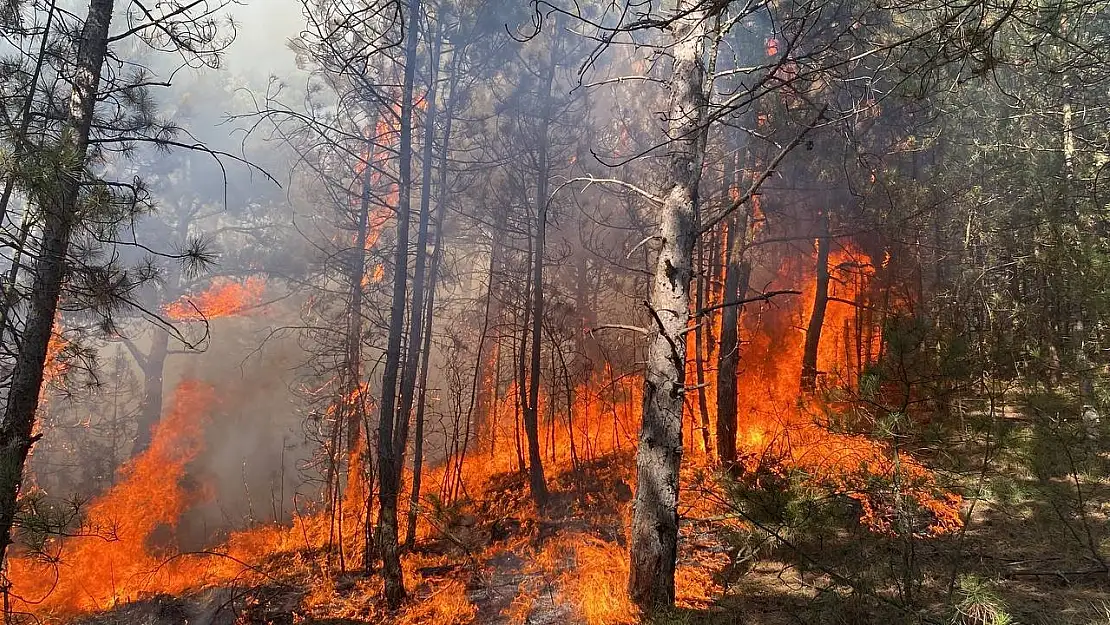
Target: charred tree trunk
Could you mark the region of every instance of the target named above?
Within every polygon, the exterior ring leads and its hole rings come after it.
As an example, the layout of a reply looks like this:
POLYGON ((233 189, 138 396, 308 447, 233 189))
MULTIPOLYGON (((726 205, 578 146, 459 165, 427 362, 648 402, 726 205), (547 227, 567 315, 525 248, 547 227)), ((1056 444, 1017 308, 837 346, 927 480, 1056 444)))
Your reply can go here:
POLYGON ((498 387, 500 379, 500 347, 497 337, 490 341, 490 331, 491 319, 500 318, 500 308, 495 308, 496 302, 494 283, 498 249, 498 237, 494 233, 491 237, 483 319, 478 341, 478 350, 471 385, 471 397, 466 418, 476 420, 479 430, 488 432, 490 447, 490 456, 494 456, 496 445, 497 425, 494 412, 498 402, 498 387), (486 353, 490 354, 488 362, 486 358, 486 353))
POLYGON ((403 429, 398 423, 398 419, 407 419, 407 414, 398 411, 398 377, 402 362, 402 341, 404 332, 408 285, 408 252, 412 186, 412 139, 413 97, 417 56, 417 39, 419 27, 420 0, 413 0, 408 7, 405 47, 405 64, 400 117, 399 166, 399 192, 397 212, 397 227, 390 323, 383 374, 381 406, 379 414, 378 467, 379 491, 378 545, 381 558, 385 597, 390 609, 399 608, 406 596, 399 554, 397 505, 400 477, 401 448, 397 444, 403 429))
POLYGON ((169 333, 155 328, 150 350, 144 355, 135 354, 144 377, 142 398, 139 408, 138 421, 135 440, 129 457, 133 458, 145 452, 152 441, 153 430, 160 421, 163 404, 164 367, 169 353, 169 333))
MULTIPOLYGON (((446 215, 446 190, 448 175, 448 150, 453 112, 453 97, 456 78, 458 54, 451 61, 451 89, 448 98, 441 151, 438 161, 437 201, 435 215, 434 247, 429 275, 427 291, 427 301, 424 314, 425 324, 422 343, 420 347, 421 357, 418 385, 419 395, 416 407, 412 489, 404 544, 406 549, 411 549, 415 541, 418 514, 420 510, 420 496, 422 473, 425 403, 435 297, 438 274, 443 254, 443 226, 446 215)), ((425 204, 430 202, 434 131, 433 123, 437 112, 436 89, 439 73, 440 34, 437 27, 431 63, 432 79, 427 97, 428 107, 424 153, 424 193, 421 210, 425 213, 425 204)))
MULTIPOLYGON (((362 391, 362 351, 364 282, 366 277, 366 244, 369 231, 369 222, 373 177, 374 147, 372 140, 367 140, 362 174, 360 199, 355 238, 348 276, 348 299, 344 362, 345 368, 345 385, 343 403, 348 436, 347 445, 347 482, 348 488, 358 480, 364 480, 367 493, 372 490, 369 466, 372 457, 362 447, 364 435, 369 438, 369 428, 364 434, 362 426, 365 419, 362 391)), ((373 569, 374 555, 371 541, 368 537, 363 544, 362 563, 364 571, 369 572, 373 569)), ((366 533, 371 534, 372 512, 371 498, 367 496, 364 500, 363 513, 366 533)), ((370 133, 376 127, 372 123, 370 133)), ((369 439, 365 443, 368 449, 369 439)))
POLYGON ((412 299, 409 316, 408 337, 408 348, 401 383, 399 427, 396 433, 395 447, 398 451, 398 484, 403 464, 403 457, 406 448, 420 362, 424 355, 423 348, 424 320, 426 291, 434 289, 434 284, 426 284, 431 201, 432 163, 435 133, 434 128, 437 109, 436 95, 439 75, 439 56, 441 44, 439 32, 431 33, 432 38, 430 63, 432 76, 425 100, 427 104, 424 127, 424 142, 421 158, 422 165, 421 194, 412 288, 412 299))
MULTIPOLYGON (((718 461, 726 468, 733 466, 737 460, 737 376, 740 359, 739 324, 742 305, 726 305, 721 312, 720 348, 718 354, 716 442, 718 461)), ((722 303, 742 300, 747 288, 746 269, 744 259, 747 237, 748 211, 739 211, 729 225, 726 237, 727 252, 722 303)))
POLYGON ((706 6, 697 0, 679 0, 676 17, 669 27, 674 62, 669 86, 668 133, 671 140, 668 180, 659 214, 660 247, 655 265, 649 304, 653 330, 649 340, 643 395, 643 412, 637 459, 637 486, 631 532, 629 589, 632 600, 648 611, 674 604, 678 529, 679 468, 681 463, 686 341, 689 317, 689 295, 698 206, 698 191, 706 136, 705 67, 703 49, 709 23, 706 6))
MULTIPOLYGON (((518 316, 523 318, 520 325, 521 333, 518 351, 514 354, 516 361, 516 374, 517 384, 514 411, 514 431, 518 468, 522 473, 526 471, 528 466, 525 456, 526 441, 522 443, 520 428, 523 417, 523 413, 527 411, 529 383, 528 381, 529 365, 528 361, 532 306, 532 275, 529 271, 525 278, 525 288, 523 296, 522 311, 518 316)), ((527 239, 527 255, 530 269, 533 252, 533 241, 530 235, 527 239)))
MULTIPOLYGON (((537 227, 532 266, 532 298, 530 358, 528 382, 528 395, 523 414, 528 450, 530 491, 537 507, 542 508, 546 505, 548 496, 542 462, 538 428, 538 401, 541 371, 542 326, 544 311, 543 273, 548 203, 549 147, 550 107, 549 102, 556 69, 554 53, 552 53, 541 96, 544 103, 538 140, 536 203, 537 227)), ((559 24, 553 24, 552 31, 557 32, 559 24)))
MULTIPOLYGON (((712 313, 703 316, 695 328, 695 370, 697 378, 696 384, 699 388, 697 405, 699 418, 698 427, 702 447, 708 459, 712 453, 710 442, 710 420, 707 396, 705 364, 708 356, 708 350, 705 327, 706 323, 711 323, 712 313)), ((697 268, 699 275, 695 283, 696 294, 695 309, 700 311, 705 305, 710 273, 704 262, 704 242, 697 242, 697 268)), ((720 385, 720 377, 718 373, 717 384, 720 385)), ((718 420, 720 413, 720 409, 718 405, 718 420)))
POLYGON ((830 275, 828 264, 831 244, 828 228, 828 217, 826 212, 822 211, 819 217, 819 235, 817 241, 816 285, 813 308, 807 328, 801 372, 801 388, 803 393, 811 394, 816 391, 818 371, 818 351, 828 302, 830 275))
POLYGON ((88 145, 103 63, 108 49, 108 32, 114 6, 114 0, 91 0, 87 17, 80 35, 74 79, 61 140, 70 160, 59 174, 52 198, 43 205, 41 247, 33 268, 33 285, 27 318, 10 383, 8 398, 0 428, 0 562, 10 543, 25 460, 35 439, 32 435, 43 380, 46 357, 62 287, 66 274, 66 259, 73 230, 78 220, 79 191, 86 165, 88 145))

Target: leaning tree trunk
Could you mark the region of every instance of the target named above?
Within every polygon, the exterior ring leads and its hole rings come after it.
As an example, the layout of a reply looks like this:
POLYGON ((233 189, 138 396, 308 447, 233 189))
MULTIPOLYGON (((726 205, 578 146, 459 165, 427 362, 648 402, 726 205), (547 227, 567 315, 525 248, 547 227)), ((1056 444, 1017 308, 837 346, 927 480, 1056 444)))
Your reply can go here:
POLYGON ((677 16, 669 27, 674 61, 670 85, 669 122, 670 152, 669 175, 659 215, 659 247, 649 304, 652 323, 645 373, 642 422, 637 460, 637 484, 631 533, 629 590, 631 599, 646 610, 671 606, 675 596, 674 579, 677 553, 679 476, 682 451, 682 422, 685 387, 685 359, 689 312, 689 296, 698 207, 698 189, 705 146, 707 108, 704 95, 705 66, 702 54, 708 23, 707 8, 698 0, 679 0, 677 16))
POLYGON ((818 372, 818 352, 829 295, 830 274, 828 265, 830 252, 830 239, 828 231, 828 215, 823 210, 819 217, 819 235, 817 241, 816 286, 813 307, 806 333, 801 371, 801 388, 804 393, 811 394, 815 391, 818 372))
POLYGON ((378 543, 382 564, 385 597, 390 608, 399 608, 406 596, 399 554, 397 501, 399 489, 401 449, 397 446, 396 433, 402 430, 397 419, 407 419, 407 415, 398 412, 398 377, 402 359, 402 339, 404 334, 408 284, 407 276, 412 183, 412 134, 413 96, 417 55, 417 38, 421 0, 410 2, 405 46, 405 64, 400 121, 399 160, 399 193, 393 287, 386 355, 383 372, 381 405, 379 415, 378 463, 379 493, 378 543))
POLYGON ((86 21, 81 31, 72 91, 62 135, 63 148, 71 160, 60 174, 52 196, 43 203, 41 247, 33 268, 33 286, 22 340, 17 354, 0 431, 0 561, 10 542, 25 461, 35 438, 32 433, 44 376, 46 356, 66 270, 66 260, 72 233, 78 219, 79 191, 85 168, 89 138, 102 69, 108 46, 108 32, 114 6, 114 0, 91 0, 86 21))

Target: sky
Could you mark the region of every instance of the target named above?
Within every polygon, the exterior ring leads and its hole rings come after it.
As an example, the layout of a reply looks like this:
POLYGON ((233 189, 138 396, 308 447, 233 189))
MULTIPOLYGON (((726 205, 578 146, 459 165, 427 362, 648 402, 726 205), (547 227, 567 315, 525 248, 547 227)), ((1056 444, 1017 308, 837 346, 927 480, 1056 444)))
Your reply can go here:
POLYGON ((237 73, 267 76, 271 74, 284 74, 294 67, 294 54, 287 48, 287 41, 298 34, 304 25, 300 0, 242 0, 243 4, 233 7, 231 12, 239 28, 236 39, 227 55, 227 67, 237 73))

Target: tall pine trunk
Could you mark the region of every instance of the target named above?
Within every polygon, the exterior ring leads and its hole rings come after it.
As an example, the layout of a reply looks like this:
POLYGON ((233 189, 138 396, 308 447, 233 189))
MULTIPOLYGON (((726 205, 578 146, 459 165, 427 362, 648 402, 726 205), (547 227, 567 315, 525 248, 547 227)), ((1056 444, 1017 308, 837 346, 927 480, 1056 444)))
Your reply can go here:
POLYGON ((407 303, 409 224, 411 213, 412 173, 412 138, 413 96, 417 55, 417 39, 421 0, 411 0, 405 35, 405 62, 400 119, 399 160, 399 193, 393 286, 386 354, 383 373, 381 405, 379 415, 378 466, 379 492, 378 544, 387 603, 393 609, 399 608, 406 596, 399 554, 397 505, 400 477, 401 450, 397 444, 398 434, 404 430, 397 421, 408 417, 398 411, 398 379, 402 362, 402 342, 405 326, 405 312, 407 303))
MULTIPOLYGON (((342 417, 346 422, 348 436, 347 445, 347 484, 349 489, 356 480, 365 479, 366 494, 362 513, 365 525, 362 559, 363 571, 370 572, 373 566, 371 498, 367 495, 373 489, 369 479, 371 456, 367 451, 369 440, 364 443, 367 447, 363 448, 363 436, 369 437, 370 431, 362 432, 365 419, 362 391, 362 351, 364 282, 366 277, 367 244, 373 181, 373 165, 375 158, 374 142, 368 138, 365 147, 358 217, 352 256, 348 272, 348 295, 344 363, 345 387, 343 401, 344 413, 342 417)), ((367 132, 372 135, 377 124, 370 124, 367 132)))
MULTIPOLYGON (((699 388, 697 407, 699 419, 697 429, 700 433, 700 441, 704 452, 707 458, 711 458, 713 451, 710 446, 710 416, 707 399, 707 381, 705 363, 708 358, 708 347, 706 339, 706 325, 712 323, 712 314, 705 314, 695 327, 695 362, 696 384, 699 388)), ((710 284, 710 273, 705 263, 704 252, 704 240, 696 244, 697 255, 696 262, 698 277, 694 284, 695 292, 695 310, 700 311, 705 307, 707 290, 710 284)), ((717 384, 720 385, 720 377, 718 373, 717 384)), ((718 420, 720 412, 718 407, 718 420)))
POLYGON ((41 247, 33 266, 33 284, 26 321, 13 372, 0 431, 0 561, 10 544, 25 460, 34 442, 32 432, 43 382, 46 357, 62 286, 66 276, 66 261, 72 233, 78 219, 79 191, 85 168, 90 134, 103 63, 108 49, 108 32, 114 6, 114 0, 92 0, 80 36, 74 79, 61 139, 67 158, 67 167, 59 172, 57 187, 42 207, 43 230, 41 247))
POLYGON ((671 79, 668 124, 670 160, 668 177, 659 214, 659 251, 656 259, 649 304, 652 323, 644 381, 642 422, 637 459, 637 484, 631 533, 629 590, 632 600, 647 611, 674 604, 678 529, 679 474, 682 452, 682 423, 685 388, 685 358, 689 311, 689 296, 698 207, 698 189, 705 146, 707 108, 703 89, 706 77, 703 49, 709 23, 706 6, 698 0, 679 0, 676 17, 669 27, 674 60, 671 79))
POLYGON ((440 45, 439 32, 432 33, 431 56, 432 79, 425 99, 427 103, 422 154, 421 198, 418 219, 418 231, 414 256, 414 268, 408 330, 408 346, 401 383, 401 400, 395 444, 399 459, 397 466, 399 481, 407 441, 422 350, 424 327, 424 313, 426 292, 427 254, 430 219, 430 204, 432 169, 431 165, 434 143, 434 128, 437 105, 436 98, 440 45))
MULTIPOLYGON (((737 377, 740 359, 739 324, 742 305, 726 305, 721 312, 721 332, 718 359, 716 440, 718 460, 725 468, 733 466, 737 459, 737 377)), ((737 211, 729 224, 726 239, 727 253, 722 303, 742 300, 747 290, 747 268, 744 262, 748 224, 748 210, 737 211)))
MULTIPOLYGON (((532 305, 530 357, 528 383, 528 394, 523 415, 527 441, 530 491, 537 506, 542 508, 546 505, 548 496, 539 441, 538 424, 538 403, 541 369, 542 326, 544 311, 543 273, 548 205, 549 147, 549 136, 551 111, 550 100, 556 68, 554 49, 550 56, 542 94, 542 108, 538 141, 536 199, 537 228, 532 267, 532 305)), ((552 26, 552 32, 559 37, 557 20, 552 26)))
MULTIPOLYGON (((446 209, 445 192, 447 176, 447 134, 451 126, 449 120, 445 126, 443 151, 437 164, 439 173, 435 231, 433 239, 434 249, 426 288, 427 300, 424 307, 422 339, 419 348, 420 366, 416 383, 419 389, 416 407, 413 458, 413 481, 404 544, 407 550, 414 545, 419 510, 423 462, 424 422, 427 376, 428 372, 435 293, 442 253, 442 232, 446 209)), ((425 141, 423 153, 423 194, 421 200, 421 224, 426 233, 426 215, 430 206, 432 183, 432 164, 435 133, 434 126, 437 110, 437 96, 440 67, 440 50, 442 43, 437 20, 430 63, 431 78, 426 100, 428 104, 425 127, 425 141)), ((418 259, 426 255, 427 241, 422 248, 418 242, 418 259)), ((414 281, 414 289, 420 288, 414 281)), ((448 104, 448 114, 452 113, 448 104)))

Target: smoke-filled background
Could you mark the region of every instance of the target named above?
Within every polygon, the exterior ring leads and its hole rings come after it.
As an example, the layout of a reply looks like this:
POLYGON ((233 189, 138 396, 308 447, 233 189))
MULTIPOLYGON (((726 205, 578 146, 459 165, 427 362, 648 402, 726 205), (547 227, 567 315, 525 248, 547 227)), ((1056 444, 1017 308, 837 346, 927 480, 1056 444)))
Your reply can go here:
MULTIPOLYGON (((1107 528, 1107 291, 1108 39, 1104 4, 738 2, 608 3, 275 1, 140 3, 25 0, 0 7, 4 202, 0 223, 0 382, 10 405, 36 328, 52 326, 17 517, 1 586, 6 622, 176 622, 322 622, 473 623, 806 622, 1094 623, 1106 618, 1107 528), (99 6, 113 11, 85 154, 71 165, 74 106, 90 41, 84 15, 99 6), (36 320, 35 290, 50 277, 50 219, 71 196, 75 231, 63 254, 58 314, 36 320)), ((0 440, 20 421, 8 411, 0 440)))

